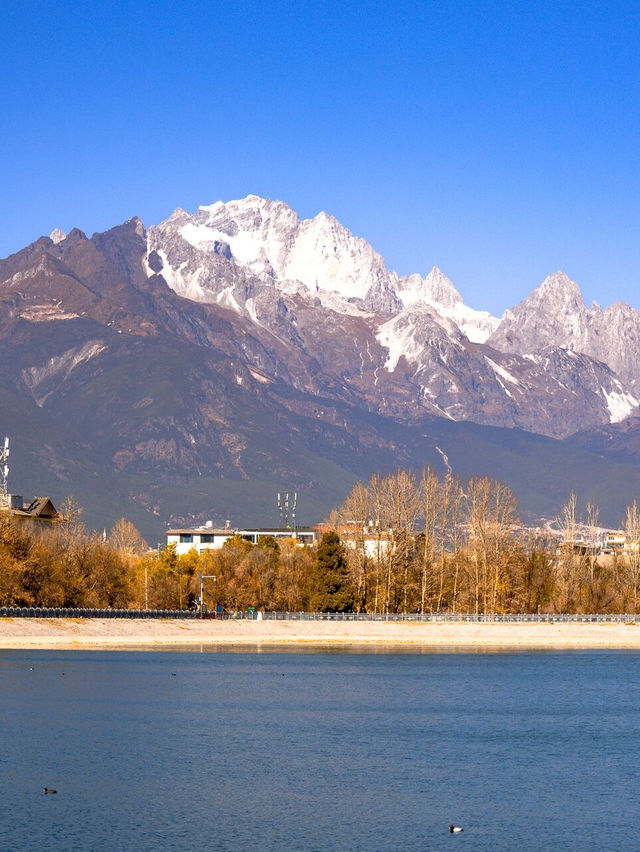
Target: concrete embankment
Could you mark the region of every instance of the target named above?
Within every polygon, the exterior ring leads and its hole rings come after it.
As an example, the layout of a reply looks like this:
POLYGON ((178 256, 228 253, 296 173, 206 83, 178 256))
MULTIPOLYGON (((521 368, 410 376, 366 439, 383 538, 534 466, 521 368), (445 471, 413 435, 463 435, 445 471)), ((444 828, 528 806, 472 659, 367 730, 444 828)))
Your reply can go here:
POLYGON ((54 618, 50 619, 0 618, 0 649, 194 649, 207 648, 256 650, 325 647, 338 647, 362 650, 411 649, 417 651, 450 651, 475 650, 486 651, 592 649, 640 649, 640 624, 606 623, 489 623, 371 622, 215 620, 54 618))

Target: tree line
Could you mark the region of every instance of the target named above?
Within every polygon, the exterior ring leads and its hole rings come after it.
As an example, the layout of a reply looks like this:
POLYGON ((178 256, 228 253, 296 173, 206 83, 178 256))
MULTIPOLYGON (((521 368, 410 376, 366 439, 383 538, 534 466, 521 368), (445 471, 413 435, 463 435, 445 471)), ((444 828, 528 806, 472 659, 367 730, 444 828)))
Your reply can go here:
POLYGON ((262 537, 256 546, 236 535, 219 550, 177 555, 175 546, 169 546, 160 552, 150 551, 135 526, 123 518, 118 521, 107 536, 92 532, 82 523, 81 510, 72 502, 61 507, 61 521, 50 526, 38 525, 13 518, 8 513, 0 514, 0 606, 149 609, 191 609, 199 605, 200 575, 206 575, 204 600, 210 610, 220 607, 226 611, 243 611, 248 608, 290 611, 331 608, 340 599, 342 609, 352 609, 355 602, 350 590, 349 570, 338 536, 331 532, 317 548, 299 547, 292 539, 278 542, 271 536, 262 537), (337 568, 326 561, 325 550, 332 547, 338 554, 337 568), (326 583, 332 584, 335 594, 327 598, 322 591, 326 583))
POLYGON ((516 496, 506 484, 489 477, 473 477, 465 482, 450 472, 441 477, 428 467, 419 475, 403 470, 357 483, 341 507, 330 519, 335 529, 341 529, 357 593, 357 607, 372 612, 467 612, 477 614, 524 613, 637 612, 640 583, 640 518, 636 501, 628 507, 622 525, 628 540, 636 544, 636 549, 602 556, 595 547, 576 546, 580 530, 598 527, 598 508, 588 505, 585 518, 579 517, 577 496, 572 493, 555 522, 559 535, 552 534, 549 528, 533 529, 522 526, 516 496))
MULTIPOLYGON (((204 600, 208 607, 240 612, 249 608, 284 611, 354 611, 374 613, 468 612, 478 614, 553 612, 637 612, 640 605, 640 549, 603 556, 593 549, 573 545, 583 524, 597 526, 597 509, 588 506, 586 518, 579 518, 577 497, 572 493, 557 520, 565 545, 547 531, 525 529, 520 522, 516 497, 507 485, 489 477, 474 477, 465 482, 450 473, 440 476, 427 467, 419 475, 401 470, 357 483, 343 503, 327 518, 321 543, 315 549, 265 536, 255 545, 235 535, 219 549, 178 555, 172 545, 159 552, 151 552, 135 527, 123 517, 106 536, 94 533, 83 524, 81 510, 71 500, 62 509, 62 521, 47 528, 15 520, 8 514, 0 514, 0 606, 190 609, 198 605, 201 575, 206 575, 204 600)), ((640 514, 635 500, 628 508, 621 525, 631 542, 640 542, 640 514)))

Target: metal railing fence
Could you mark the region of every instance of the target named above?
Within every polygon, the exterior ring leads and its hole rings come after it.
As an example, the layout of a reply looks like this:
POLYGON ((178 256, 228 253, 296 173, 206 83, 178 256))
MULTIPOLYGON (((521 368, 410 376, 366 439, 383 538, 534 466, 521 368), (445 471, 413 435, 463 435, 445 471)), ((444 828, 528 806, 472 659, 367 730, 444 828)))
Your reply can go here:
POLYGON ((200 617, 200 613, 195 610, 141 610, 106 608, 101 609, 93 608, 82 608, 60 607, 51 608, 41 607, 0 607, 0 617, 19 618, 122 618, 139 619, 143 618, 152 619, 195 619, 200 617))
POLYGON ((141 619, 225 619, 315 621, 405 622, 458 623, 462 622, 481 623, 579 623, 592 622, 633 624, 640 621, 640 614, 611 613, 571 614, 536 613, 530 614, 484 614, 443 612, 431 613, 361 613, 246 611, 207 612, 202 614, 197 610, 161 610, 76 608, 14 607, 0 607, 0 617, 9 618, 118 618, 141 619))

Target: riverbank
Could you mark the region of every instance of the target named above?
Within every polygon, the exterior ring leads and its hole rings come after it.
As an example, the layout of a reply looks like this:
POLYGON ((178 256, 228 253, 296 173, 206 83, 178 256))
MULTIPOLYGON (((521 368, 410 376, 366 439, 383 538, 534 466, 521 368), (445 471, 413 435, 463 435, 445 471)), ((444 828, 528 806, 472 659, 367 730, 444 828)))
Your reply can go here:
POLYGON ((392 648, 431 651, 478 650, 482 651, 547 650, 640 649, 640 624, 596 623, 481 623, 281 621, 233 620, 90 619, 77 618, 41 619, 0 618, 0 649, 54 649, 61 650, 84 649, 106 650, 113 649, 226 649, 232 648, 252 650, 336 647, 370 650, 392 648))

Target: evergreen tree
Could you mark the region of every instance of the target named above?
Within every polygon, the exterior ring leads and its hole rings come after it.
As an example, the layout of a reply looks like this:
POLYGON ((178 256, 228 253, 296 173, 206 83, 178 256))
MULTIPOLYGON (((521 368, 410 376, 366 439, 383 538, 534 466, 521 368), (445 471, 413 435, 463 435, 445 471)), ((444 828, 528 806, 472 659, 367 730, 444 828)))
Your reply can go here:
POLYGON ((324 534, 317 550, 316 560, 311 573, 310 586, 309 609, 313 611, 324 612, 349 612, 353 611, 355 600, 355 590, 352 582, 346 557, 343 546, 337 533, 332 530, 324 534))

